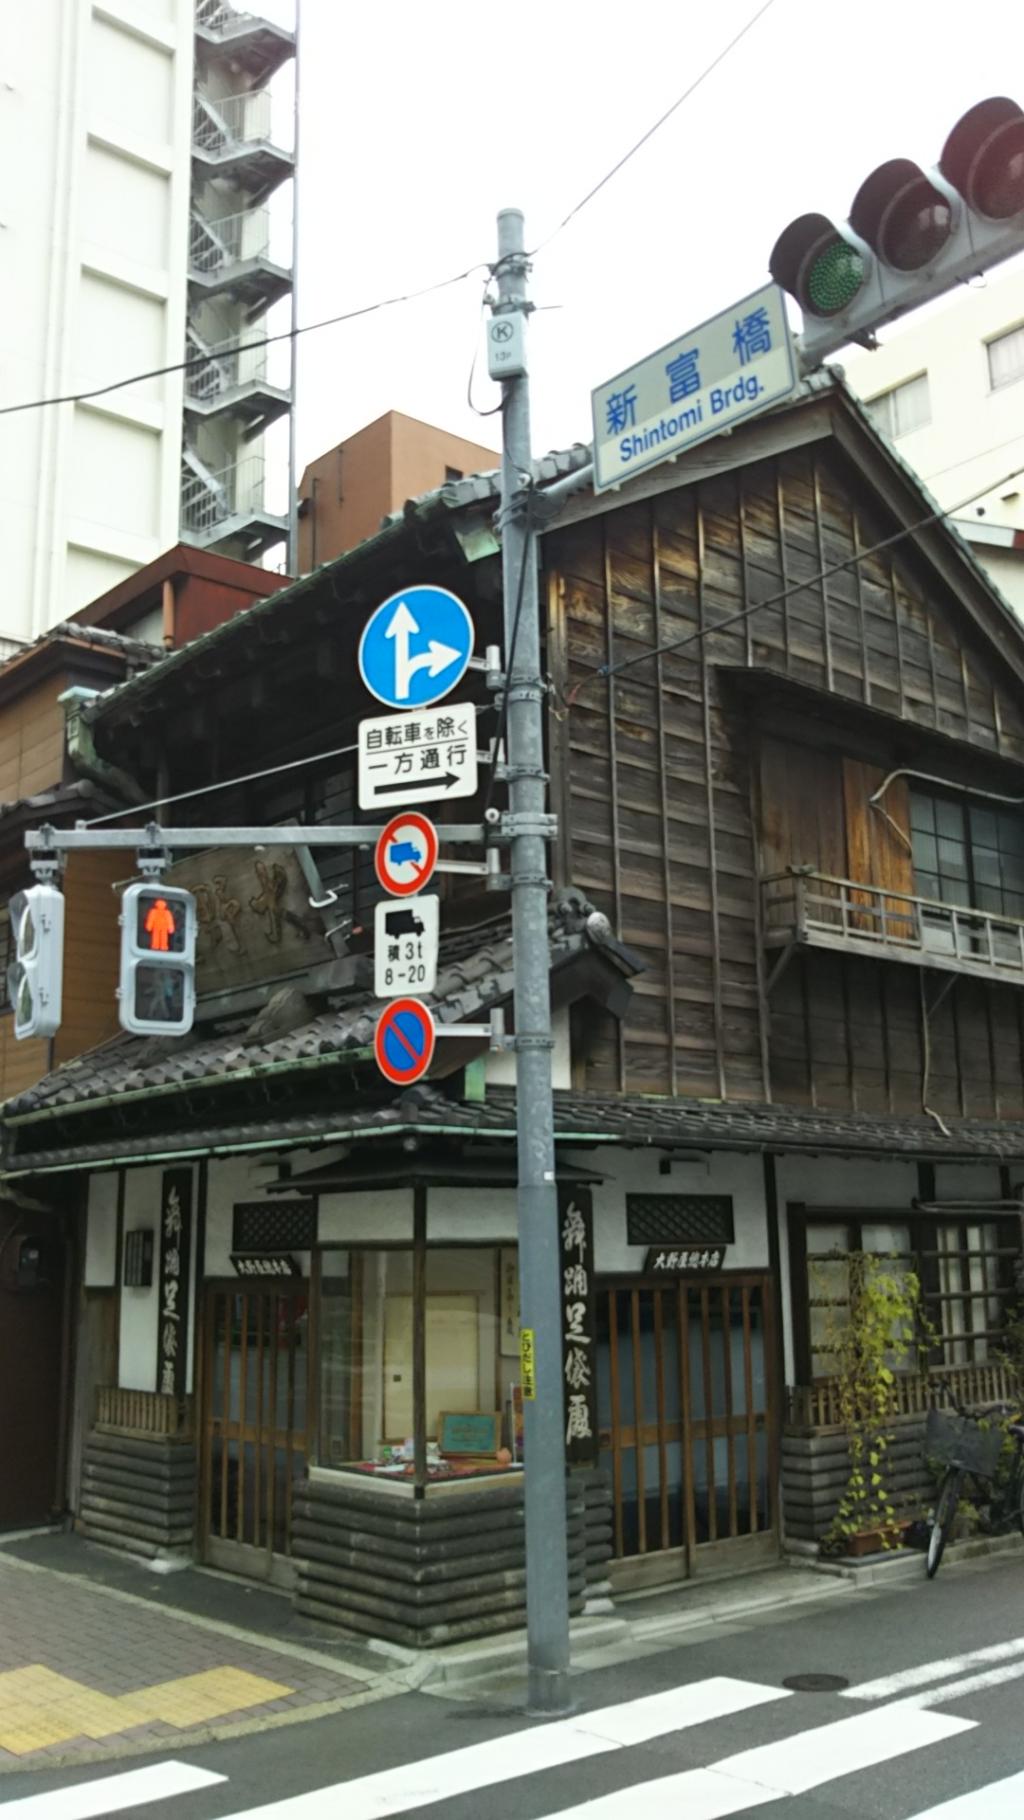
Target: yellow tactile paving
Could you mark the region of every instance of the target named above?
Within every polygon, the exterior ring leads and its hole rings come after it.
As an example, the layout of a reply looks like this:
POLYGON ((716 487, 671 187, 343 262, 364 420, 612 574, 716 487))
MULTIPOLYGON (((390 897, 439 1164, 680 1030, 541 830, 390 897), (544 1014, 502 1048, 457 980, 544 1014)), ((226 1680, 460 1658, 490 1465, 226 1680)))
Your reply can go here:
POLYGON ((142 1713, 144 1719, 161 1721, 183 1727, 215 1719, 228 1713, 288 1696, 293 1689, 239 1669, 224 1667, 199 1673, 143 1690, 128 1697, 132 1708, 142 1713))
POLYGON ((290 1695, 294 1689, 240 1669, 224 1667, 170 1680, 124 1696, 108 1696, 36 1663, 17 1670, 0 1673, 0 1749, 19 1756, 83 1736, 96 1741, 156 1720, 182 1729, 290 1695))

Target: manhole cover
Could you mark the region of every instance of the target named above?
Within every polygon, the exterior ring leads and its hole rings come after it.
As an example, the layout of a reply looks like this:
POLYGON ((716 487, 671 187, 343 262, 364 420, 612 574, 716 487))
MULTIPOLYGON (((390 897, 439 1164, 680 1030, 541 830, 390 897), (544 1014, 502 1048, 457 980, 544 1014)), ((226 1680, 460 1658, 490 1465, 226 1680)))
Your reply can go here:
POLYGON ((785 1679, 782 1684, 787 1690, 803 1692, 840 1692, 850 1685, 848 1678, 838 1675, 822 1673, 806 1673, 792 1676, 785 1679))

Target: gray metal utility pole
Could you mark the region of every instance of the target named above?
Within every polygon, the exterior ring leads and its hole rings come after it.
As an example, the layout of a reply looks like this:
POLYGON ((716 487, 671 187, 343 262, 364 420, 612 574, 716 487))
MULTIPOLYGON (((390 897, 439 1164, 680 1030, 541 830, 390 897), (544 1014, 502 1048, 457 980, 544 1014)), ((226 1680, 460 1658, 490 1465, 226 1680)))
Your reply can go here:
MULTIPOLYGON (((529 514, 531 463, 528 377, 503 378, 502 544, 507 706, 507 754, 513 836, 511 847, 518 1170, 518 1224, 521 1326, 534 1332, 536 1399, 524 1398, 525 1488, 529 1710, 544 1715, 569 1711, 568 1566, 559 1239, 553 1116, 548 916, 547 781, 544 766, 544 684, 541 676, 536 541, 529 514)), ((510 209, 499 212, 496 319, 516 315, 525 329, 527 271, 522 212, 510 209)))

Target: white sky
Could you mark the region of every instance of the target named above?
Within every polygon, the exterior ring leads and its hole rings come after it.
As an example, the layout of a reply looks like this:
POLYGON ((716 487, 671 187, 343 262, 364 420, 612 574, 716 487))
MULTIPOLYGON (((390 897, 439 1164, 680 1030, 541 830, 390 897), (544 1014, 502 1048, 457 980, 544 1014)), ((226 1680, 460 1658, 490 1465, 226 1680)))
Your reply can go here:
MULTIPOLYGON (((757 0, 721 0, 713 7, 674 0, 520 0, 508 7, 482 1, 302 0, 300 147, 299 318, 304 323, 430 282, 495 256, 497 208, 522 207, 529 246, 537 243, 673 101, 757 8, 757 0)), ((777 0, 701 88, 535 261, 531 295, 544 309, 530 323, 534 452, 588 438, 590 388, 766 281, 770 246, 788 219, 813 207, 842 221, 860 181, 883 158, 900 154, 935 163, 950 126, 973 101, 1007 91, 1024 104, 1024 9, 1018 0, 777 0)), ((467 379, 480 325, 483 274, 451 290, 301 339, 298 393, 298 467, 391 407, 497 447, 496 421, 476 418, 466 404, 467 379)), ((481 406, 495 403, 496 393, 478 367, 475 396, 481 406)))

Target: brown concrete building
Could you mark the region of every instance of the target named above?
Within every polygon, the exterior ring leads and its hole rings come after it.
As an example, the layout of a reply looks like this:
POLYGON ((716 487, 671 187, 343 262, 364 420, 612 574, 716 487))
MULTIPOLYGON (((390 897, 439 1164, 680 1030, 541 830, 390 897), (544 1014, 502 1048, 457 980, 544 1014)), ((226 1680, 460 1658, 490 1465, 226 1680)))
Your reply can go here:
POLYGON ((383 518, 402 507, 405 501, 466 475, 499 467, 501 454, 398 412, 391 410, 306 466, 299 487, 299 570, 303 574, 346 551, 378 530, 383 518))

